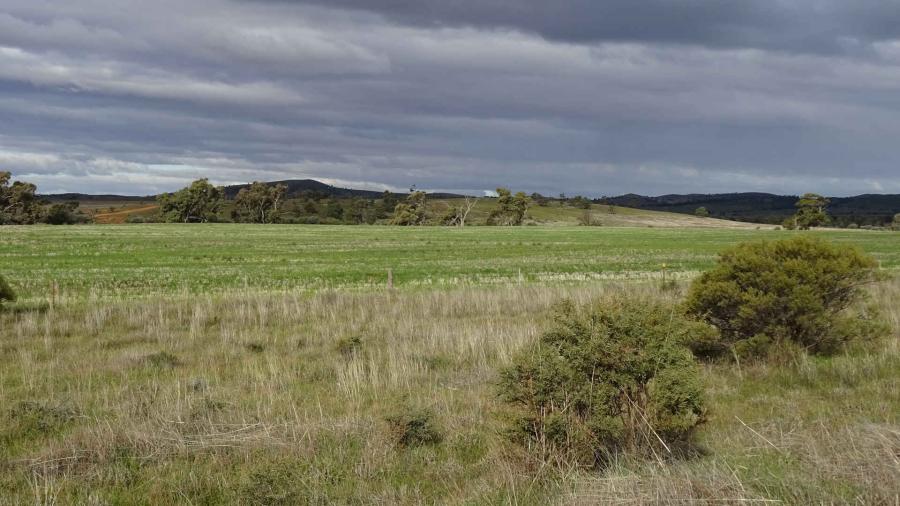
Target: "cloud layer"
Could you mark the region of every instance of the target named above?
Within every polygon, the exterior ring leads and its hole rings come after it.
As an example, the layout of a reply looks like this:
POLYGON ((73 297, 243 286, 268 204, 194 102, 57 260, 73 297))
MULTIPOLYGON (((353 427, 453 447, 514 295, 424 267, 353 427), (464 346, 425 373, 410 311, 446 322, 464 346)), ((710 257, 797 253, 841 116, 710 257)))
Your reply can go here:
POLYGON ((817 0, 743 2, 654 0, 650 1, 426 0, 287 0, 99 1, 5 0, 0 17, 0 167, 39 184, 42 191, 149 193, 173 189, 199 176, 221 183, 312 177, 339 184, 377 188, 424 188, 476 192, 502 185, 530 191, 600 194, 744 191, 819 192, 836 195, 900 190, 900 3, 893 0, 848 2, 817 0))

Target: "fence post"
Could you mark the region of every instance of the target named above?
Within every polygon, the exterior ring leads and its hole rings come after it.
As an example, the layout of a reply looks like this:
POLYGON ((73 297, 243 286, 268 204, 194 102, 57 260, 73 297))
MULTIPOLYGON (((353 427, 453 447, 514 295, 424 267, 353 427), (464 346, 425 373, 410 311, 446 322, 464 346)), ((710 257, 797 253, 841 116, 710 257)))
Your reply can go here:
POLYGON ((50 309, 53 309, 59 295, 59 289, 57 281, 54 280, 50 282, 50 309))

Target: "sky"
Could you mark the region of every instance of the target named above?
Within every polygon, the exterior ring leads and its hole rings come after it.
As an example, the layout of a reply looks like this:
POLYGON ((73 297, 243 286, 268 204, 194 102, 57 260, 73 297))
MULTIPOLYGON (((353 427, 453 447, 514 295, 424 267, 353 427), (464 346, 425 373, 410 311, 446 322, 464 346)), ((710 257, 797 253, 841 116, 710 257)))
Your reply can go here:
POLYGON ((401 190, 411 187, 478 194, 499 186, 530 192, 600 195, 759 191, 793 195, 809 191, 835 196, 869 193, 900 193, 900 0, 189 0, 0 0, 0 169, 37 184, 42 193, 76 192, 142 195, 174 190, 202 176, 218 184, 311 178, 346 187, 401 190))

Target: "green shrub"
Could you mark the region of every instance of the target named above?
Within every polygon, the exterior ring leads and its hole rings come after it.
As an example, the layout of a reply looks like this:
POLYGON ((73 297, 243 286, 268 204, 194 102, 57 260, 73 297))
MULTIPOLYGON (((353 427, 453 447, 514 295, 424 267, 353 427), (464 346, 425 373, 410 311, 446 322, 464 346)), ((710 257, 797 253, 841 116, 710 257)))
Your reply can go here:
POLYGON ((285 462, 273 462, 254 470, 245 479, 240 489, 241 503, 249 505, 271 506, 303 504, 305 498, 303 492, 304 486, 302 472, 302 466, 285 462))
POLYGON ((164 219, 160 213, 156 212, 157 213, 145 214, 130 214, 126 217, 125 222, 129 224, 159 223, 163 223, 164 219))
POLYGON ((143 357, 143 362, 154 367, 161 368, 173 368, 177 366, 181 363, 176 356, 164 351, 150 354, 143 357))
POLYGON ((336 343, 335 348, 340 354, 346 358, 351 358, 357 355, 360 351, 362 347, 362 340, 361 336, 355 335, 342 338, 336 343))
POLYGON ((253 353, 260 353, 264 352, 266 347, 264 343, 256 342, 253 342, 245 344, 245 348, 249 351, 253 353))
POLYGON ((405 407, 398 412, 386 418, 391 436, 397 444, 403 447, 414 447, 440 443, 443 439, 441 432, 435 420, 435 415, 432 410, 425 408, 417 408, 405 407))
POLYGON ((861 286, 875 278, 876 261, 856 248, 842 245, 838 247, 813 238, 798 237, 774 242, 767 241, 741 244, 722 253, 716 266, 698 278, 691 286, 686 303, 686 312, 719 328, 721 337, 720 350, 731 349, 740 355, 765 356, 776 350, 784 350, 791 347, 816 353, 832 352, 840 345, 861 332, 857 322, 844 311, 861 296, 861 286))
POLYGON ((610 456, 622 450, 641 455, 651 451, 667 451, 689 442, 694 428, 704 420, 703 391, 698 367, 691 352, 681 343, 710 338, 716 330, 706 324, 686 319, 673 308, 643 299, 626 299, 618 301, 579 308, 568 300, 557 307, 554 328, 543 335, 537 343, 514 358, 513 364, 502 371, 499 386, 500 396, 512 409, 511 437, 545 458, 560 458, 567 462, 590 467, 603 464, 610 456))
POLYGON ((16 294, 8 283, 3 276, 0 276, 0 306, 1 308, 4 302, 14 302, 16 299, 16 294))
POLYGON ((48 434, 59 431, 78 417, 78 411, 70 404, 56 404, 40 401, 21 401, 10 410, 9 415, 11 422, 10 433, 23 437, 30 438, 48 434))

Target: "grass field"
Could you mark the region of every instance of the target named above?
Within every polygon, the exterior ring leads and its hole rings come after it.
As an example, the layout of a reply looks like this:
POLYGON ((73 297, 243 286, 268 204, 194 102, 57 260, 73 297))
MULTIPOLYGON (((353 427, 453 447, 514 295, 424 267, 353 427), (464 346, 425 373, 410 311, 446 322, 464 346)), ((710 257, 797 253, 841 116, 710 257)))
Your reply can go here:
MULTIPOLYGON (((523 282, 544 284, 585 282, 614 279, 645 279, 663 276, 663 264, 668 276, 686 277, 710 266, 720 250, 739 241, 787 237, 795 232, 767 230, 666 228, 541 227, 471 227, 463 229, 427 227, 422 228, 213 224, 205 225, 139 225, 58 227, 6 227, 0 231, 0 267, 17 284, 23 298, 47 298, 52 282, 57 284, 62 298, 155 296, 176 293, 219 293, 231 290, 280 291, 323 289, 367 289, 384 287, 388 268, 393 270, 396 286, 438 288, 523 282)), ((819 231, 812 234, 837 242, 855 244, 874 255, 886 269, 900 268, 900 235, 889 232, 857 231, 819 231)))
MULTIPOLYGON (((786 237, 794 232, 746 229, 547 227, 442 229, 425 228, 221 225, 0 227, 0 270, 24 296, 0 317, 0 504, 897 504, 900 497, 900 280, 896 277, 871 287, 872 300, 892 328, 890 335, 829 358, 805 358, 779 366, 760 364, 705 364, 711 418, 700 430, 697 457, 644 462, 624 456, 607 471, 591 472, 540 466, 504 439, 495 388, 497 370, 547 326, 551 306, 564 297, 584 301, 638 294, 676 302, 693 274, 709 267, 720 249, 743 240, 786 237), (444 439, 440 444, 405 449, 394 442, 385 419, 408 406, 433 408, 444 439), (661 290, 663 263, 667 276, 681 281, 675 290, 661 290), (394 270, 396 290, 384 289, 387 268, 394 270), (50 306, 53 282, 61 292, 50 306)), ((900 233, 816 231, 812 233, 839 243, 856 244, 879 259, 889 276, 900 268, 900 233)))

